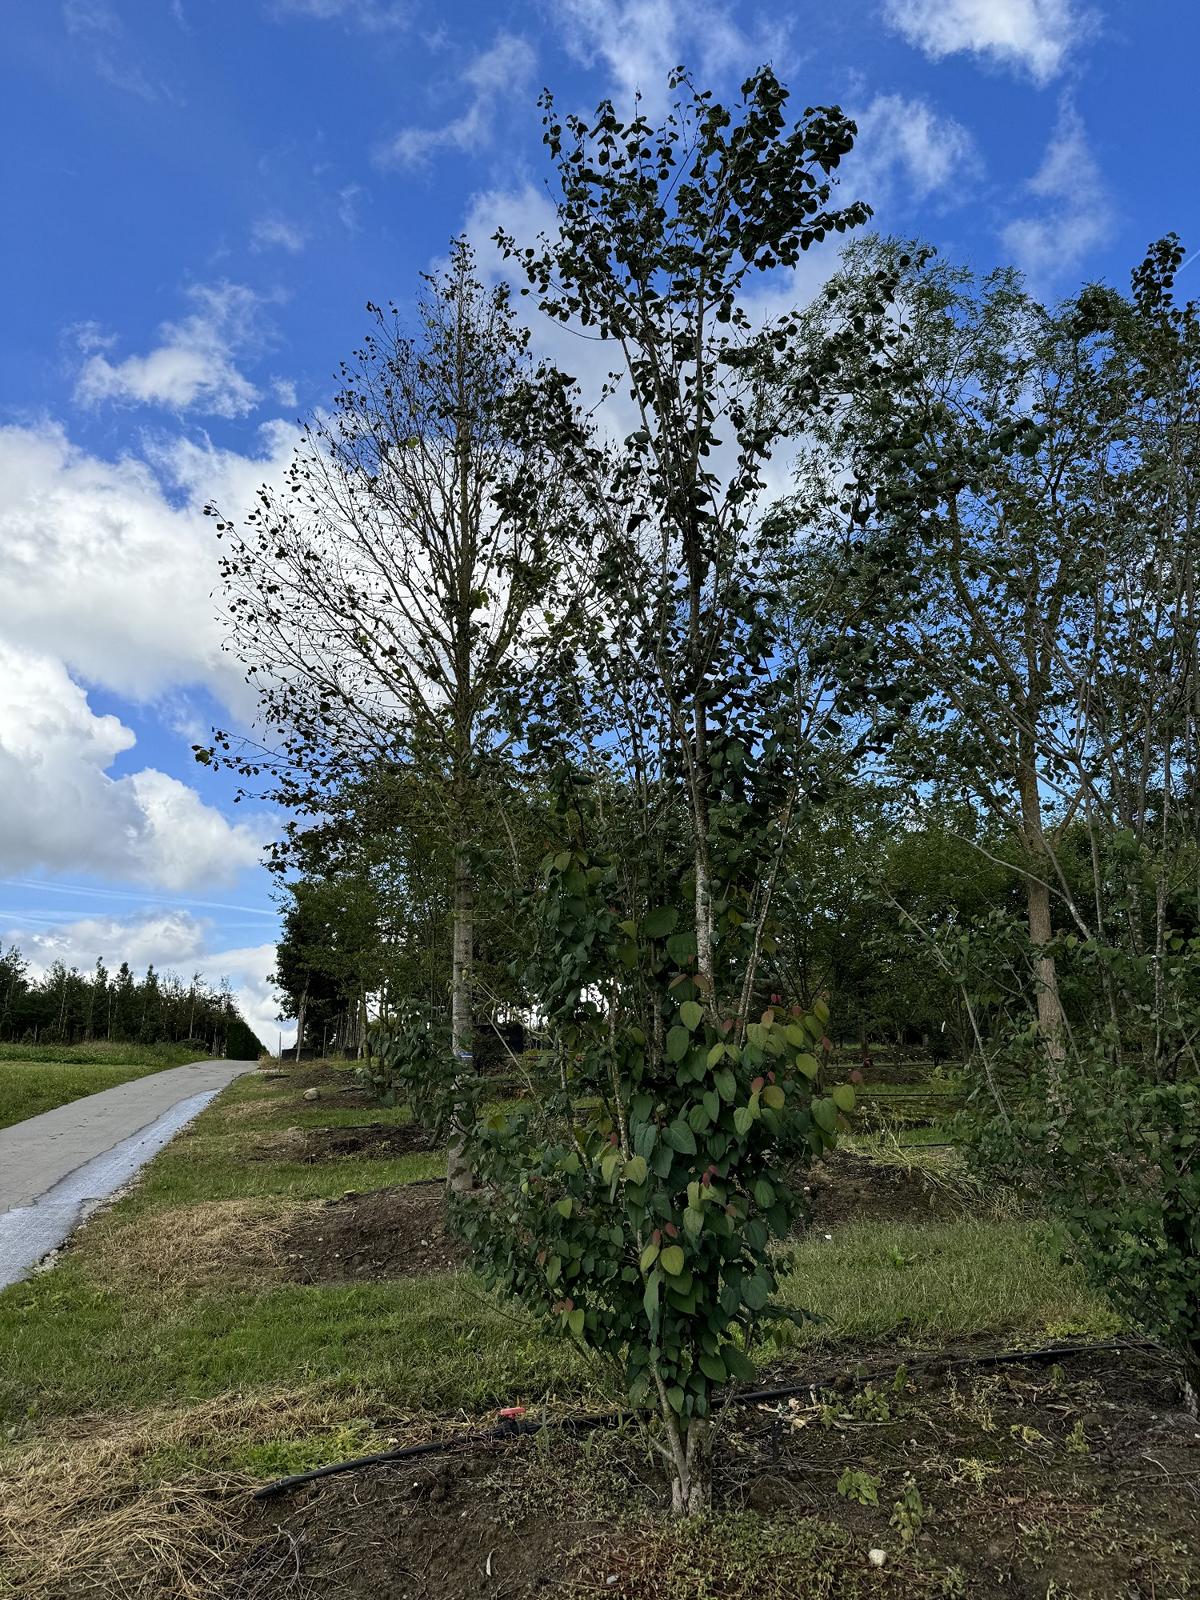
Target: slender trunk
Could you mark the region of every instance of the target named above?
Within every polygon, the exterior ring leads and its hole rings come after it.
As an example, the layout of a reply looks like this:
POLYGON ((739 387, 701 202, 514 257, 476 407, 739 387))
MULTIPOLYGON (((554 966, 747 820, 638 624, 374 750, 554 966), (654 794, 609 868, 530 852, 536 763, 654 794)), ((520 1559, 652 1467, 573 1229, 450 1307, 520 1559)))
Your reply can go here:
POLYGON ((689 1516, 701 1514, 710 1508, 712 1495, 711 1453, 712 1449, 712 1436, 707 1420, 693 1419, 688 1425, 676 1416, 667 1398, 662 1380, 658 1378, 661 1410, 671 1464, 672 1511, 675 1516, 689 1516))
POLYGON ((306 981, 302 994, 298 1010, 295 1055, 296 1062, 300 1061, 303 1042, 308 985, 306 981))
POLYGON ((1046 949, 1054 935, 1048 879, 1050 862, 1041 817, 1041 803, 1035 762, 1029 750, 1022 751, 1018 773, 1023 835, 1027 858, 1026 894, 1029 935, 1034 949, 1034 976, 1039 1029, 1052 1065, 1061 1064, 1065 1053, 1065 1016, 1061 1004, 1055 959, 1046 949))
MULTIPOLYGON (((466 850, 460 847, 456 854, 453 911, 451 1011, 452 1048, 457 1062, 460 1082, 473 1074, 472 979, 474 927, 474 885, 466 850)), ((473 1175, 466 1155, 464 1129, 461 1123, 455 1127, 448 1149, 448 1180, 450 1188, 457 1192, 467 1192, 474 1187, 473 1175)))

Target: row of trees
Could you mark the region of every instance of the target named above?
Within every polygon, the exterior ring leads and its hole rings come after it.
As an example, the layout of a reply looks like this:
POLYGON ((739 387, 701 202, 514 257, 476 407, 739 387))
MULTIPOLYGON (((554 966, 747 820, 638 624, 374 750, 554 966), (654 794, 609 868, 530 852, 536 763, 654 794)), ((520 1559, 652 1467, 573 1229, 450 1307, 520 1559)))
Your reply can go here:
POLYGON ((1173 295, 1178 242, 1155 245, 1125 294, 1095 287, 1048 309, 1008 271, 980 280, 920 247, 875 238, 854 244, 811 307, 780 299, 802 251, 868 220, 864 202, 840 204, 832 176, 852 147, 854 126, 834 107, 787 121, 787 92, 765 68, 728 109, 677 73, 675 109, 658 129, 603 104, 589 124, 542 103, 558 208, 552 237, 499 243, 544 319, 599 355, 604 375, 587 389, 532 353, 505 289, 481 285, 464 242, 425 290, 415 331, 382 310, 279 492, 265 489, 245 526, 219 517, 231 642, 260 691, 264 740, 254 749, 223 736, 200 759, 229 761, 296 813, 275 858, 291 902, 280 973, 299 1010, 334 1001, 378 1014, 370 1039, 376 1078, 411 1095, 448 1136, 462 1225, 491 1279, 623 1367, 633 1395, 656 1399, 678 1509, 704 1504, 714 1396, 752 1370, 749 1350, 775 1305, 769 1238, 790 1225, 794 1171, 837 1137, 854 1089, 829 1081, 830 1032, 957 1030, 980 1076, 980 1148, 1001 1165, 1041 1164, 1095 1271, 1196 1363, 1198 1249, 1181 1209, 1195 1188, 1197 980, 1196 316, 1173 295), (473 1064, 478 1034, 514 1008, 536 1019, 546 1038, 519 1115, 489 1116, 473 1064), (1123 1083, 1122 1137, 1087 1138, 1101 1083, 1123 1083))
POLYGON ((38 976, 16 946, 0 952, 0 1041, 52 1044, 72 1044, 93 1041, 148 1044, 193 1042, 210 1055, 247 1059, 258 1057, 263 1047, 238 1012, 229 984, 224 979, 214 990, 198 972, 187 983, 171 971, 160 975, 151 964, 139 979, 125 961, 111 973, 101 958, 87 975, 57 959, 38 976))

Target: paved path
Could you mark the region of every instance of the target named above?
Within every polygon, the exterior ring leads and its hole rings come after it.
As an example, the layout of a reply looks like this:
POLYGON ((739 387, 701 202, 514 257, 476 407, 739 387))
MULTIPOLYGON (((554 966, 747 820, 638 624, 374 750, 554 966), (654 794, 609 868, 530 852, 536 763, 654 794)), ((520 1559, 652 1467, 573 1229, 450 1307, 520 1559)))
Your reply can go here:
POLYGON ((27 1275, 41 1258, 60 1245, 91 1208, 129 1179, 226 1085, 258 1064, 250 1061, 209 1061, 168 1069, 84 1097, 0 1131, 0 1288, 27 1275))

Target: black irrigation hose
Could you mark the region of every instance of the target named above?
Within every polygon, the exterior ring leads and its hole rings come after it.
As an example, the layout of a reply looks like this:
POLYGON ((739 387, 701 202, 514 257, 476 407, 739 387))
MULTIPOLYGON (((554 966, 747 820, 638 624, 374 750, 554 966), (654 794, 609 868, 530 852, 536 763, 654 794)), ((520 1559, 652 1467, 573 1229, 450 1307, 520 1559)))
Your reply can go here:
MULTIPOLYGON (((491 1429, 447 1439, 406 1446, 351 1459, 286 1477, 258 1488, 251 1498, 261 1501, 332 1475, 437 1454, 448 1454, 497 1440, 541 1432, 547 1424, 508 1416, 491 1429)), ((1010 1350, 952 1358, 916 1355, 908 1361, 879 1368, 874 1376, 908 1367, 941 1370, 973 1366, 1038 1363, 1085 1354, 1161 1348, 1148 1339, 1099 1341, 1085 1344, 1061 1344, 1024 1350, 1010 1350)), ((790 1399, 810 1393, 816 1385, 810 1380, 796 1384, 735 1394, 731 1403, 740 1406, 790 1399)), ((617 1411, 608 1413, 567 1417, 553 1425, 564 1432, 585 1432, 615 1427, 634 1413, 617 1411)))

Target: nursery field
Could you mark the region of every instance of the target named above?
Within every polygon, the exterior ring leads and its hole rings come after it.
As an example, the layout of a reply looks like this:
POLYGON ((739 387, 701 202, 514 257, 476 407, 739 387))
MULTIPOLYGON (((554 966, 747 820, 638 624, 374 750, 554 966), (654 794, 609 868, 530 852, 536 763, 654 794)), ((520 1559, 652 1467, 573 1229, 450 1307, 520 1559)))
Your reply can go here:
POLYGON ((1012 1201, 983 1193, 952 1151, 862 1133, 809 1174, 811 1221, 783 1246, 785 1298, 816 1316, 757 1353, 763 1396, 735 1404, 716 1457, 714 1512, 680 1525, 661 1515, 664 1486, 636 1419, 623 1415, 612 1374, 490 1296, 463 1266, 441 1223, 443 1159, 407 1115, 369 1102, 349 1069, 305 1064, 284 1074, 240 1079, 149 1167, 133 1191, 88 1223, 54 1268, 0 1295, 0 1593, 59 1600, 80 1595, 212 1597, 563 1595, 774 1597, 936 1596, 1177 1597, 1195 1592, 1200 1431, 1178 1407, 1171 1363, 1121 1331, 1110 1311, 1058 1257, 1049 1228, 1012 1201), (391 1448, 439 1441, 447 1451, 333 1476, 262 1500, 253 1492, 281 1476, 391 1448))

